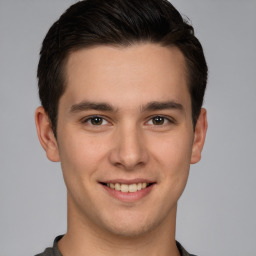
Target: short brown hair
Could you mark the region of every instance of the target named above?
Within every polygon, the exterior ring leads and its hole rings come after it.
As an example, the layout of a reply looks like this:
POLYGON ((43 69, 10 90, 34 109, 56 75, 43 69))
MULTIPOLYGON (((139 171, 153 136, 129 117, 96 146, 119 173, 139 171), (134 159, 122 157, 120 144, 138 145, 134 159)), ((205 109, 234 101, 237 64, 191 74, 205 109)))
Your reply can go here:
POLYGON ((65 63, 70 53, 77 50, 88 47, 98 45, 119 45, 128 46, 140 42, 150 42, 159 44, 163 46, 175 46, 179 48, 185 57, 188 77, 188 84, 192 105, 192 115, 193 125, 195 126, 202 106, 207 80, 207 74, 208 70, 202 47, 198 39, 195 37, 193 28, 180 14, 168 0, 85 0, 72 5, 52 26, 49 30, 43 42, 40 54, 37 74, 38 78, 39 94, 41 103, 50 119, 53 131, 56 137, 58 109, 59 100, 65 90, 65 63))

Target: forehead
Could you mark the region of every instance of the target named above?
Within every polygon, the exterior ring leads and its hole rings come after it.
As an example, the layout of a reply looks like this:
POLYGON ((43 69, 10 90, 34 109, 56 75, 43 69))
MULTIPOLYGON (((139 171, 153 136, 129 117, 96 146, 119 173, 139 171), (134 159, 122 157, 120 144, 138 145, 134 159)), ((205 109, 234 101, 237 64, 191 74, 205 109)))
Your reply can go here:
POLYGON ((183 96, 189 97, 186 75, 185 60, 183 55, 177 47, 165 47, 155 44, 148 43, 146 44, 141 44, 124 47, 108 46, 98 46, 91 48, 87 48, 76 51, 70 54, 66 64, 66 89, 64 96, 74 103, 81 101, 85 99, 90 100, 106 101, 118 102, 118 98, 134 105, 136 103, 146 104, 146 101, 157 101, 170 100, 170 96, 174 101, 180 101, 183 96))

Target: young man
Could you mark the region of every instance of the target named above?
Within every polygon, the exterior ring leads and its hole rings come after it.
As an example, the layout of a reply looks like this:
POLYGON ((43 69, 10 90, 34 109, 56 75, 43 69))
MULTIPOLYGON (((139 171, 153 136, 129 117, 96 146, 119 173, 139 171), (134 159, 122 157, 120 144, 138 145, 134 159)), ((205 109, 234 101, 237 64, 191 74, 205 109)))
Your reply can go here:
POLYGON ((36 121, 38 137, 50 161, 60 161, 67 189, 68 211, 68 226, 66 235, 56 238, 53 247, 38 255, 46 256, 127 255, 167 256, 189 255, 181 245, 175 241, 175 229, 177 202, 186 186, 190 165, 199 162, 207 128, 206 110, 201 108, 207 79, 207 67, 201 45, 193 33, 193 28, 184 21, 178 11, 167 0, 88 0, 79 2, 70 7, 50 29, 43 43, 38 69, 39 91, 42 106, 36 110, 36 121))

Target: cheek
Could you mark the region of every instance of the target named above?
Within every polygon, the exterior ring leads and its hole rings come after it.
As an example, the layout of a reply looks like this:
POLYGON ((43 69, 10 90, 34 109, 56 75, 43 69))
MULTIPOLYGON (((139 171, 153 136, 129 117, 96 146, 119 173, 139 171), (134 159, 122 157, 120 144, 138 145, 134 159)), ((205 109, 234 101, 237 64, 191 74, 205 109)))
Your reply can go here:
POLYGON ((156 159, 160 162, 165 165, 166 168, 171 167, 173 167, 181 165, 190 165, 190 160, 192 152, 192 145, 193 143, 192 136, 188 136, 187 134, 181 133, 182 134, 177 133, 169 136, 168 135, 163 138, 154 138, 148 143, 155 146, 151 149, 152 154, 155 155, 156 159))
POLYGON ((91 137, 82 132, 64 132, 59 137, 60 158, 63 175, 66 186, 73 201, 77 203, 77 205, 84 205, 89 206, 92 202, 88 199, 90 199, 90 194, 96 181, 97 177, 98 170, 102 169, 102 165, 104 164, 104 157, 106 150, 106 144, 101 141, 103 140, 98 140, 93 137, 91 137), (87 202, 83 201, 87 197, 87 202), (69 134, 69 137, 64 135, 69 134))
POLYGON ((71 175, 71 173, 79 178, 86 176, 88 180, 88 176, 92 175, 102 161, 106 152, 106 144, 100 139, 96 139, 95 136, 89 136, 82 132, 64 132, 60 138, 59 149, 60 147, 60 158, 64 174, 71 175), (69 134, 69 136, 65 136, 65 134, 69 134))
POLYGON ((159 172, 160 180, 166 184, 165 188, 172 191, 173 194, 179 197, 183 190, 186 184, 189 172, 191 155, 192 151, 192 136, 185 133, 176 134, 172 134, 172 136, 168 136, 164 139, 158 140, 162 142, 157 144, 156 140, 154 144, 155 146, 151 152, 160 168, 161 168, 161 172, 159 172))

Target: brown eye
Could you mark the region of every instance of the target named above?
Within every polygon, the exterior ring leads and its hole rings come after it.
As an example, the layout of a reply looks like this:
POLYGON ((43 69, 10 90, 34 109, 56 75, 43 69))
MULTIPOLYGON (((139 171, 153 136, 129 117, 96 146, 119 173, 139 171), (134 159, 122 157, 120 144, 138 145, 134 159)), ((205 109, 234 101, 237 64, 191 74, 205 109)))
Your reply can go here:
POLYGON ((165 123, 165 119, 167 119, 161 116, 157 116, 153 118, 152 119, 152 123, 155 125, 163 125, 165 123))
POLYGON ((102 125, 103 121, 103 118, 96 116, 97 117, 93 117, 89 119, 92 125, 102 125))
POLYGON ((104 117, 95 115, 96 116, 91 116, 81 120, 82 121, 80 121, 82 125, 89 129, 104 129, 104 127, 112 125, 111 124, 111 123, 107 121, 104 117))

